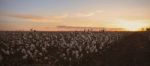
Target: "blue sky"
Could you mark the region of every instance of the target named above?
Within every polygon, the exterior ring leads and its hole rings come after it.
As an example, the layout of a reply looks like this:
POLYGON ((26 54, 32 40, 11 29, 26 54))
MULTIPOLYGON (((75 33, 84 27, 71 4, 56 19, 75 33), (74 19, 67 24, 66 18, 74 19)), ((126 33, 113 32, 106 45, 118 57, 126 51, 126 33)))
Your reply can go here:
POLYGON ((123 28, 128 29, 132 26, 136 28, 132 30, 138 29, 144 27, 150 26, 150 7, 149 9, 150 4, 150 0, 0 0, 0 27, 1 25, 0 30, 28 30, 31 28, 33 28, 39 30, 57 30, 61 29, 56 27, 59 26, 66 26, 85 27, 97 27, 116 28, 123 28), (122 24, 134 24, 130 26, 123 25, 125 26, 119 26, 122 24))

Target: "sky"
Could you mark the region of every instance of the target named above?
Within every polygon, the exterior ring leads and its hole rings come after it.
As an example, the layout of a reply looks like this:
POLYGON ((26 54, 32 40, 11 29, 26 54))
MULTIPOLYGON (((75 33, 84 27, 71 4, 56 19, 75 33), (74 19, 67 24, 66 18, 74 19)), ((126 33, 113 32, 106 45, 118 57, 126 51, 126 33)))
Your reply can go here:
POLYGON ((142 28, 149 27, 150 25, 150 0, 0 0, 0 30, 26 30, 24 31, 28 30, 33 29, 41 31, 56 31, 75 30, 83 30, 81 29, 85 27, 88 28, 106 28, 112 30, 121 30, 136 31, 142 28))

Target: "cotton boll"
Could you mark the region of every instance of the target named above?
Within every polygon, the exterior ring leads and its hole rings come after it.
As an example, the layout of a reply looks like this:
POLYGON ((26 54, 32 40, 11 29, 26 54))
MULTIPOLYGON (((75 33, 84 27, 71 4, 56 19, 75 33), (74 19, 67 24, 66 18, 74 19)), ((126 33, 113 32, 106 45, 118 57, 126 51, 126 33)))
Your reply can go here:
POLYGON ((65 54, 64 52, 62 55, 63 57, 67 55, 65 54))
POLYGON ((26 59, 27 59, 28 55, 26 54, 21 58, 26 59))
POLYGON ((46 60, 49 58, 47 56, 43 58, 46 60))
POLYGON ((75 55, 78 60, 79 54, 79 53, 76 49, 75 54, 75 55))
POLYGON ((40 51, 39 55, 42 56, 43 55, 40 51))
POLYGON ((47 51, 45 47, 42 47, 42 51, 44 52, 48 52, 47 51))
POLYGON ((69 61, 72 61, 71 57, 69 57, 69 61))
POLYGON ((5 54, 9 55, 10 54, 9 50, 7 50, 1 49, 1 51, 5 54))
POLYGON ((20 51, 23 53, 26 53, 26 50, 24 48, 20 51))

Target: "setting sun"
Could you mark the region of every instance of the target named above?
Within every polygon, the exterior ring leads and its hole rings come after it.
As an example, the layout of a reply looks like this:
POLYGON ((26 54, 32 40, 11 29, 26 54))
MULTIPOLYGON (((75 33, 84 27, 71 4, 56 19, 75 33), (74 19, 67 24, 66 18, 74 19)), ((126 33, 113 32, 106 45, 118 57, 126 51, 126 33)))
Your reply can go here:
POLYGON ((121 19, 117 21, 120 21, 118 23, 119 27, 121 27, 128 31, 140 31, 142 27, 143 28, 145 28, 149 25, 144 21, 137 21, 139 20, 135 21, 131 20, 132 21, 128 20, 125 20, 121 19))

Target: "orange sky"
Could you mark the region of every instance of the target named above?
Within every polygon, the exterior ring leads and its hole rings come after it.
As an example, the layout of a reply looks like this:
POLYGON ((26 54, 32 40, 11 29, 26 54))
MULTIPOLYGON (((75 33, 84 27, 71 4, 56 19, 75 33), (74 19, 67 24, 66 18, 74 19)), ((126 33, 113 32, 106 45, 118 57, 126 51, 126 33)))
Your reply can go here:
POLYGON ((150 1, 148 0, 123 0, 125 1, 116 0, 74 0, 76 1, 72 0, 68 1, 68 0, 55 1, 51 0, 43 0, 45 1, 37 0, 12 0, 14 1, 6 0, 1 0, 0 9, 0 30, 30 30, 31 28, 42 31, 51 31, 70 30, 78 30, 78 27, 94 27, 111 29, 112 28, 117 28, 117 30, 121 30, 123 29, 129 31, 137 31, 141 29, 142 28, 149 27, 150 25, 150 10, 149 5, 150 7, 150 1), (61 27, 61 28, 58 26, 66 26, 77 27, 76 29, 66 28, 61 27))

